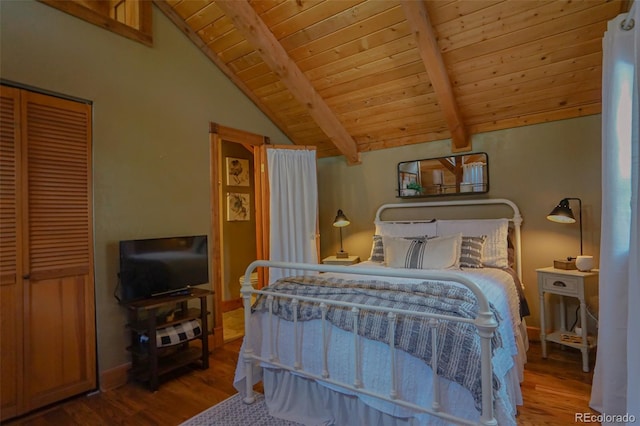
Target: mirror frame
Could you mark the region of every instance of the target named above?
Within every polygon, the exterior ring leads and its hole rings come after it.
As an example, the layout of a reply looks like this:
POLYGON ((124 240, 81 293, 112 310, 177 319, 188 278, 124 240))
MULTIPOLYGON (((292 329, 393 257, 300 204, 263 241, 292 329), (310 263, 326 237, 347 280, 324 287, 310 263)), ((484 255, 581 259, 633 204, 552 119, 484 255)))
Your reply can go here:
POLYGON ((417 198, 458 195, 469 195, 484 194, 489 192, 489 160, 487 152, 476 152, 463 154, 399 162, 397 166, 397 198, 417 198), (476 183, 463 181, 463 165, 478 161, 478 156, 483 156, 484 167, 481 176, 482 182, 476 183), (405 188, 409 182, 415 182, 423 189, 419 192, 405 188), (433 172, 430 178, 426 176, 425 169, 433 172))

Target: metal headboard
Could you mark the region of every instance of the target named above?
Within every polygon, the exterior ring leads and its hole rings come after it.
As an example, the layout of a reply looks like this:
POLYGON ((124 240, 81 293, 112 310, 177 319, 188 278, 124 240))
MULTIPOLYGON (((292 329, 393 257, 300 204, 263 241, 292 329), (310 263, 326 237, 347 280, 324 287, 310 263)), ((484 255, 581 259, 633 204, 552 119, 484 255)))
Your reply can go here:
MULTIPOLYGON (((391 209, 414 208, 448 207, 457 206, 486 205, 505 205, 511 208, 513 212, 513 216, 507 218, 514 225, 514 244, 516 268, 517 274, 522 283, 521 240, 521 231, 522 217, 516 204, 510 200, 506 199, 479 199, 477 200, 437 201, 416 202, 406 203, 385 204, 379 207, 376 213, 375 219, 375 223, 409 223, 415 222, 411 220, 385 221, 381 220, 381 215, 383 211, 391 209)), ((421 220, 417 219, 415 223, 419 223, 421 220)))

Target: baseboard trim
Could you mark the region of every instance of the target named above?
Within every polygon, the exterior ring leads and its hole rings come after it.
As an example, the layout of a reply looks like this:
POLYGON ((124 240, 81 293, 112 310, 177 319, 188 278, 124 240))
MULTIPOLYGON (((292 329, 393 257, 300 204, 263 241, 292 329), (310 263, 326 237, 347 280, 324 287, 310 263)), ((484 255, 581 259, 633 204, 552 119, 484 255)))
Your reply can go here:
POLYGON ((218 348, 223 346, 224 344, 223 331, 223 327, 221 326, 215 326, 213 330, 213 348, 218 348))
POLYGON ((128 379, 128 372, 131 367, 131 363, 127 363, 111 369, 100 372, 100 390, 104 392, 105 391, 111 390, 121 386, 127 383, 128 379))
POLYGON ((243 307, 243 299, 241 298, 236 298, 238 299, 224 300, 221 304, 223 313, 226 312, 232 311, 240 308, 243 307))
MULTIPOLYGON (((129 376, 129 371, 131 368, 131 363, 127 363, 111 369, 100 372, 99 376, 100 383, 99 387, 102 392, 114 389, 124 385, 128 382, 129 376)), ((209 334, 208 338, 209 354, 210 355, 213 348, 223 346, 224 342, 217 344, 218 336, 222 337, 222 327, 220 327, 217 333, 209 334)))
POLYGON ((527 334, 529 341, 540 341, 540 328, 538 327, 533 327, 527 326, 527 334))

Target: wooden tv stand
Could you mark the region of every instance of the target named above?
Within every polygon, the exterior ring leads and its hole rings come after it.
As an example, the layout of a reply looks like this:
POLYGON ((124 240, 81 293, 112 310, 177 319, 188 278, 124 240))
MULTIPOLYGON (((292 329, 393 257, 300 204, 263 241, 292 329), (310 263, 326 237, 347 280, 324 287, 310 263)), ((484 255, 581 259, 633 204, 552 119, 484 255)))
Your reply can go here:
POLYGON ((131 344, 127 349, 132 353, 132 367, 130 371, 130 378, 147 382, 151 391, 158 390, 160 376, 187 365, 196 364, 206 370, 209 366, 208 334, 207 319, 207 298, 212 292, 196 288, 191 288, 188 294, 157 297, 130 302, 125 304, 129 311, 129 320, 128 327, 131 332, 131 344), (157 333, 168 327, 187 323, 196 319, 200 321, 201 333, 197 336, 169 346, 161 346, 157 340, 157 333), (188 302, 194 299, 200 299, 200 309, 188 307, 188 302))

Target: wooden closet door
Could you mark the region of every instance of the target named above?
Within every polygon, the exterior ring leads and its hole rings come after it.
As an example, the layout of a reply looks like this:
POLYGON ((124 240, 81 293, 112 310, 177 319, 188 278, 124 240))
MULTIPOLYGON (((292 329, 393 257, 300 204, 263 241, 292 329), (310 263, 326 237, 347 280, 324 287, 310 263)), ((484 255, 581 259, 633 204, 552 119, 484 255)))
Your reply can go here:
POLYGON ((30 410, 96 388, 95 317, 93 261, 91 154, 91 105, 24 91, 22 95, 22 151, 23 197, 26 214, 22 237, 25 292, 24 323, 24 386, 26 409, 30 410))
POLYGON ((23 312, 22 259, 19 255, 21 248, 19 236, 21 231, 20 196, 20 175, 19 171, 20 137, 19 115, 20 111, 20 93, 18 89, 0 86, 0 380, 0 421, 18 415, 22 409, 22 376, 23 312))

